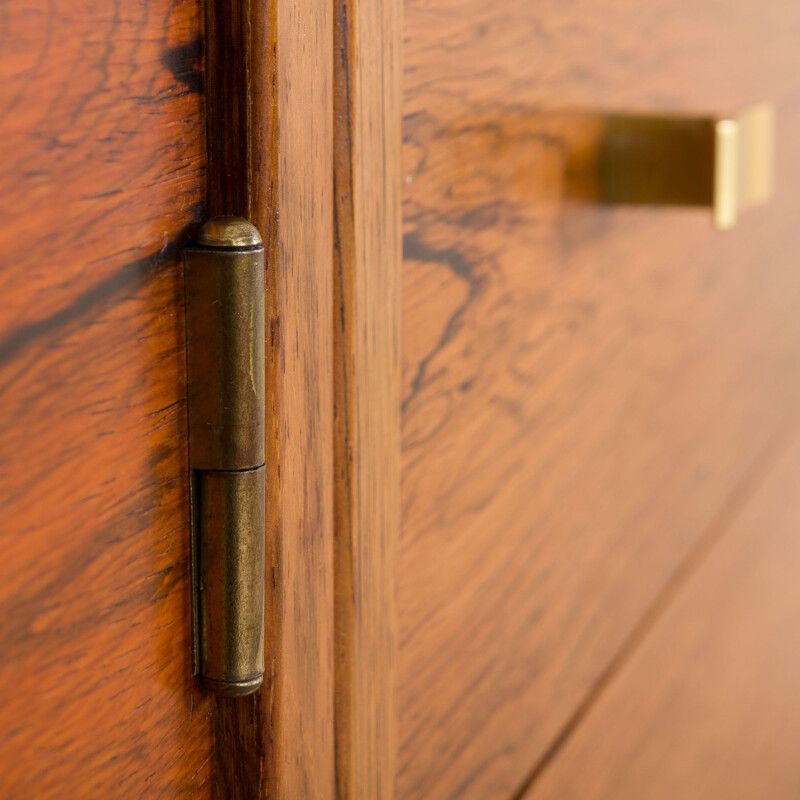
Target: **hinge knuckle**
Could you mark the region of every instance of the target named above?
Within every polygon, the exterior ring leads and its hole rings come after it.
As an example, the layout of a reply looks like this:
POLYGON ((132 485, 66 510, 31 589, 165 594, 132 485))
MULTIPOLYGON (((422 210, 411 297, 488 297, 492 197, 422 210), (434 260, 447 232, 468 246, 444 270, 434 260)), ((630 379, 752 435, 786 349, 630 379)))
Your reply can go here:
POLYGON ((208 222, 185 251, 185 268, 190 481, 192 500, 193 670, 210 689, 229 695, 248 694, 262 685, 264 666, 265 501, 265 348, 264 247, 256 228, 239 217, 216 217, 208 222))

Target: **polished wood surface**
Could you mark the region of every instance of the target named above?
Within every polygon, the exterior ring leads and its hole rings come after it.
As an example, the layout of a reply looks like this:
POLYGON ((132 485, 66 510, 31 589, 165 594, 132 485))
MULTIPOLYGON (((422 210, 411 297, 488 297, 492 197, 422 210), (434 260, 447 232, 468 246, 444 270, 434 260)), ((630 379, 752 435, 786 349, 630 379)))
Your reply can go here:
POLYGON ((0 794, 15 798, 149 797, 410 800, 674 796, 793 797, 794 639, 780 637, 798 608, 792 587, 794 504, 789 504, 800 445, 784 446, 800 395, 800 276, 794 255, 800 187, 800 86, 795 53, 800 7, 783 0, 766 7, 749 0, 655 0, 633 13, 626 0, 576 1, 380 0, 118 2, 108 9, 9 0, 0 7, 0 124, 6 156, 0 169, 0 403, 0 536, 5 562, 0 583, 0 794), (204 217, 239 213, 257 224, 267 245, 268 542, 267 677, 258 695, 212 703, 190 675, 185 361, 181 248, 204 217), (776 199, 720 236, 704 212, 593 206, 598 110, 720 112, 763 98, 778 106, 779 183, 776 199))
POLYGON ((726 516, 735 517, 720 540, 691 571, 628 659, 596 700, 578 729, 537 780, 524 800, 673 800, 795 798, 800 784, 795 734, 800 723, 800 684, 797 679, 800 656, 798 575, 800 571, 800 498, 796 489, 800 470, 800 437, 797 432, 779 439, 777 461, 756 471, 726 516))
POLYGON ((10 1, 0 9, 0 283, 4 303, 0 319, 0 489, 2 566, 0 570, 0 795, 18 800, 54 798, 206 797, 210 795, 212 739, 208 701, 190 674, 185 366, 181 248, 203 214, 204 164, 199 3, 162 0, 92 4, 10 1))
POLYGON ((621 0, 528 3, 517 0, 406 0, 404 11, 403 475, 398 588, 399 795, 400 799, 511 798, 528 780, 671 578, 702 540, 704 533, 800 399, 800 277, 794 256, 800 168, 796 34, 800 13, 795 3, 660 0, 636 8, 621 0), (592 163, 593 131, 569 125, 569 116, 594 111, 725 111, 762 98, 777 104, 779 180, 775 202, 743 217, 736 231, 715 233, 705 212, 598 208, 573 197, 573 183, 581 184, 580 162, 592 163))
POLYGON ((400 197, 401 3, 397 0, 338 0, 335 7, 334 112, 334 193, 335 197, 334 286, 334 356, 335 638, 336 797, 345 800, 392 800, 396 779, 396 722, 395 689, 397 541, 400 505, 400 306, 401 242, 400 197))
POLYGON ((220 122, 209 123, 211 159, 209 201, 214 211, 246 215, 261 230, 267 252, 267 518, 268 596, 266 642, 267 674, 264 687, 252 697, 217 701, 217 797, 222 798, 326 798, 334 795, 333 436, 333 126, 333 8, 329 0, 298 4, 282 0, 231 4, 219 1, 210 5, 209 36, 215 37, 209 61, 210 92, 220 122))
MULTIPOLYGON (((275 249, 275 328, 279 351, 275 362, 279 458, 280 506, 272 512, 280 522, 280 550, 273 558, 282 583, 274 623, 268 639, 275 677, 267 709, 272 734, 276 710, 282 716, 283 736, 269 741, 271 765, 267 797, 285 799, 332 796, 334 783, 333 660, 333 500, 332 480, 333 436, 333 397, 332 334, 333 326, 332 79, 333 45, 331 0, 297 4, 288 0, 278 0, 275 15, 278 22, 276 86, 279 130, 276 163, 278 228, 275 249)), ((255 207, 254 218, 260 222, 259 209, 255 207)))

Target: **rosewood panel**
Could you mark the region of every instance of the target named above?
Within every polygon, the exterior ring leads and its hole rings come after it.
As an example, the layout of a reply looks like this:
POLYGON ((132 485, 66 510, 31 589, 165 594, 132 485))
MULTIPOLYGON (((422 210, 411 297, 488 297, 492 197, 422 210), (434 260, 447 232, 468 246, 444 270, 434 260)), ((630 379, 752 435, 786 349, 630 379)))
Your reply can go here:
POLYGON ((337 798, 353 800, 392 800, 396 776, 396 722, 395 687, 397 538, 399 525, 400 451, 400 311, 399 288, 401 260, 400 193, 400 85, 401 7, 397 0, 359 0, 336 4, 334 77, 335 147, 334 192, 335 197, 334 290, 335 447, 334 452, 335 529, 336 740, 337 798))
POLYGON ((208 702, 190 676, 184 325, 180 249, 203 213, 204 163, 199 3, 164 0, 87 4, 10 1, 0 7, 0 132, 4 155, 0 169, 0 407, 0 545, 3 555, 0 585, 0 795, 17 798, 210 797, 212 737, 208 702))

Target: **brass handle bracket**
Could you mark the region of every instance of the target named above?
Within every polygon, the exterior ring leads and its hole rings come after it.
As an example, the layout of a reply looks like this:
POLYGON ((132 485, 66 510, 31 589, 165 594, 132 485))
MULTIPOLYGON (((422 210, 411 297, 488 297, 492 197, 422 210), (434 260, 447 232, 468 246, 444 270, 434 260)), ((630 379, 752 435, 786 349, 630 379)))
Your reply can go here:
POLYGON ((265 365, 264 248, 256 227, 239 217, 217 217, 207 222, 184 252, 185 272, 190 488, 193 651, 193 672, 209 689, 232 697, 256 692, 264 679, 265 536, 265 365))
POLYGON ((712 208, 715 227, 723 230, 733 228, 741 210, 766 203, 773 193, 775 113, 771 103, 760 103, 748 107, 729 117, 697 116, 608 115, 604 117, 598 155, 598 194, 600 202, 611 204, 704 206, 712 208))

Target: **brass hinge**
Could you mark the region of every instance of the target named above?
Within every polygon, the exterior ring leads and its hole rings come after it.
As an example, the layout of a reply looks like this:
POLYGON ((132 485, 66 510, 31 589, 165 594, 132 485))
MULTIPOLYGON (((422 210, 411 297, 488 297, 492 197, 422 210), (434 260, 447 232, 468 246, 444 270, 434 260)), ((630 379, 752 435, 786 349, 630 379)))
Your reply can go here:
POLYGON ((252 693, 262 684, 264 669, 265 521, 265 373, 264 248, 256 227, 239 217, 217 217, 206 223, 185 251, 185 271, 189 437, 193 651, 193 673, 215 692, 235 696, 252 693))

